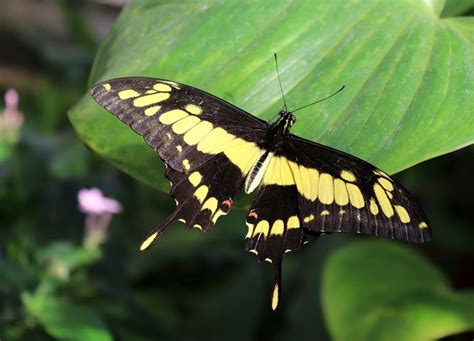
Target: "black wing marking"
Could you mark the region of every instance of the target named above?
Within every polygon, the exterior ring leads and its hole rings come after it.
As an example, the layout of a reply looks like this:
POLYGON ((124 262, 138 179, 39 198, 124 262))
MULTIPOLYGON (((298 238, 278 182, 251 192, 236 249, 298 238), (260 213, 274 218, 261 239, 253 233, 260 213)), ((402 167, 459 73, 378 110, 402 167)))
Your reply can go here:
POLYGON ((300 166, 292 168, 298 191, 298 203, 300 214, 304 227, 314 231, 325 232, 353 232, 388 237, 399 240, 414 242, 425 242, 431 240, 431 232, 427 218, 424 213, 406 189, 386 174, 368 163, 355 157, 337 150, 290 135, 282 153, 287 159, 300 166))
POLYGON ((251 155, 260 153, 261 136, 269 124, 224 101, 208 93, 186 85, 159 79, 139 77, 113 79, 97 84, 91 90, 91 95, 96 101, 142 136, 148 145, 152 147, 168 165, 179 172, 188 172, 199 167, 220 152, 230 151, 227 157, 244 171, 246 164, 232 153, 231 146, 240 145, 240 152, 251 155))
POLYGON ((247 219, 248 232, 246 238, 245 250, 255 253, 260 261, 265 260, 273 263, 275 271, 275 279, 272 297, 272 308, 276 310, 281 292, 281 265, 283 254, 290 251, 298 251, 304 243, 317 238, 320 234, 302 228, 298 210, 297 190, 295 185, 287 186, 268 185, 270 186, 261 186, 251 206, 247 219))

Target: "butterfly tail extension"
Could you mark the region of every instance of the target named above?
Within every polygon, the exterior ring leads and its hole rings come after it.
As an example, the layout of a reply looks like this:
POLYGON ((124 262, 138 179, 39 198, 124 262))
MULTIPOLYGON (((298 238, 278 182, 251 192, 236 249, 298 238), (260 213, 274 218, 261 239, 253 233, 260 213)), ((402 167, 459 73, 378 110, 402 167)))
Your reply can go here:
POLYGON ((149 249, 162 234, 166 229, 169 225, 176 221, 177 221, 178 217, 179 210, 177 208, 172 214, 159 225, 153 229, 148 233, 146 238, 144 240, 140 245, 139 249, 142 251, 149 249))
POLYGON ((273 263, 274 269, 274 282, 271 299, 271 306, 273 311, 277 310, 280 305, 280 301, 282 289, 281 280, 281 275, 282 259, 280 258, 273 263))

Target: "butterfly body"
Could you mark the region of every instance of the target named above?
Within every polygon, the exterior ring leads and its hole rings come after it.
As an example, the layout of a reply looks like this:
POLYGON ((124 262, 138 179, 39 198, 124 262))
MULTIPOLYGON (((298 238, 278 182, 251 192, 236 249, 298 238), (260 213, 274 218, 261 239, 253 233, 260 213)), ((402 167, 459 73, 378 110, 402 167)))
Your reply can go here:
POLYGON ((425 242, 432 237, 426 216, 407 190, 386 174, 372 165, 351 155, 291 134, 290 129, 296 120, 291 112, 282 109, 277 120, 271 124, 255 117, 227 102, 201 90, 182 84, 166 80, 140 77, 111 79, 96 85, 90 90, 93 98, 144 138, 145 142, 156 151, 167 167, 166 176, 172 184, 171 193, 177 204, 176 210, 150 233, 139 249, 143 250, 151 246, 171 223, 180 221, 190 228, 194 227, 207 231, 213 227, 219 218, 231 210, 239 192, 257 192, 248 212, 245 248, 260 259, 273 263, 275 268, 275 281, 272 296, 272 308, 277 308, 281 290, 281 260, 286 252, 299 250, 306 243, 319 237, 321 233, 348 232, 376 235, 404 241, 425 242))

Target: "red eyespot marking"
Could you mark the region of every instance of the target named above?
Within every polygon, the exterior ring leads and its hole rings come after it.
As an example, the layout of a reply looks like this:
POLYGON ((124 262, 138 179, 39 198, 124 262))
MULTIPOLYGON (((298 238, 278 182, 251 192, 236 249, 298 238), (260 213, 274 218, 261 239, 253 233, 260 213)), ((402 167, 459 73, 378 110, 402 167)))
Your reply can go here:
POLYGON ((258 217, 258 213, 257 215, 256 211, 253 210, 249 212, 248 217, 251 218, 257 219, 258 217))
POLYGON ((227 199, 222 202, 222 210, 226 212, 228 212, 233 205, 233 200, 230 198, 227 199))

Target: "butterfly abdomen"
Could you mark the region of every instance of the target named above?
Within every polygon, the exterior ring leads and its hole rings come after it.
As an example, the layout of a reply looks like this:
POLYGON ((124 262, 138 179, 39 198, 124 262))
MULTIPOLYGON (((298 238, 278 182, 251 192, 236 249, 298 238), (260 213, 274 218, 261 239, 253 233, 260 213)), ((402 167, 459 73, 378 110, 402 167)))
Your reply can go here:
POLYGON ((272 152, 264 151, 252 167, 245 181, 245 193, 249 194, 255 190, 261 182, 271 160, 274 154, 272 152))

